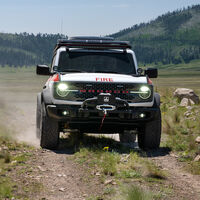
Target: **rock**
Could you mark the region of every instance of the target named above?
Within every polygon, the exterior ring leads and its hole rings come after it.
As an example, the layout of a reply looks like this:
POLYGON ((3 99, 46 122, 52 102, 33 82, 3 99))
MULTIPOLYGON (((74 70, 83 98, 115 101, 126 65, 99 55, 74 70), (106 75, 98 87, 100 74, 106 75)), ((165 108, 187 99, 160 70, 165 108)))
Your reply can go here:
POLYGON ((194 107, 190 106, 185 107, 189 110, 187 111, 192 111, 192 108, 194 107))
POLYGON ((114 185, 118 185, 117 184, 114 180, 110 179, 107 180, 103 183, 106 185, 110 184, 114 185))
POLYGON ((4 145, 3 150, 9 150, 9 149, 6 145, 5 147, 4 145))
POLYGON ((66 177, 66 175, 64 174, 59 174, 56 176, 61 177, 66 177))
POLYGON ((10 163, 12 164, 16 164, 17 162, 17 160, 15 160, 10 163))
POLYGON ((188 111, 187 110, 184 114, 184 116, 189 117, 191 114, 192 116, 192 113, 188 111))
POLYGON ((191 106, 195 104, 193 100, 189 99, 189 105, 191 106))
POLYGON ((170 153, 170 156, 177 158, 178 158, 178 155, 174 154, 175 153, 170 153))
POLYGON ((40 171, 45 172, 46 171, 43 167, 39 166, 38 167, 38 168, 40 171))
POLYGON ((105 185, 112 184, 113 180, 111 179, 107 180, 104 182, 105 185))
POLYGON ((189 105, 189 99, 185 98, 184 97, 181 101, 180 106, 181 106, 185 107, 189 105))
POLYGON ((59 188, 59 191, 64 192, 65 190, 65 188, 59 188))
POLYGON ((188 100, 190 99, 192 101, 189 101, 189 103, 190 105, 197 104, 200 102, 199 98, 200 97, 196 95, 192 89, 182 88, 177 88, 174 93, 174 96, 179 98, 181 100, 185 98, 189 99, 188 100))
POLYGON ((198 136, 195 140, 195 142, 200 144, 200 136, 198 136))
POLYGON ((200 161, 200 155, 197 155, 194 160, 196 162, 200 161))
POLYGON ((98 172, 94 175, 98 176, 102 175, 98 172))
POLYGON ((173 106, 169 107, 169 109, 176 109, 178 107, 176 106, 173 106))

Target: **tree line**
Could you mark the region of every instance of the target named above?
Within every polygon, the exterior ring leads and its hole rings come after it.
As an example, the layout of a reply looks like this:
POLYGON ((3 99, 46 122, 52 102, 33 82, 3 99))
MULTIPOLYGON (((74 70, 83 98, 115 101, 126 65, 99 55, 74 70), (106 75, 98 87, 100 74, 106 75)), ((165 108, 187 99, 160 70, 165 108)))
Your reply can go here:
MULTIPOLYGON (((138 61, 141 63, 160 63, 167 64, 172 63, 176 64, 181 63, 187 63, 194 59, 200 59, 200 24, 198 19, 200 19, 200 5, 190 7, 165 14, 147 23, 142 23, 120 31, 117 33, 109 35, 117 39, 130 41, 131 44, 137 56, 138 61)), ((14 34, 0 33, 0 66, 7 66, 7 65, 15 67, 20 66, 27 66, 39 64, 50 64, 54 47, 58 39, 65 37, 64 35, 56 34, 37 34, 37 35, 26 33, 14 34)))
POLYGON ((15 67, 20 66, 26 66, 35 65, 40 63, 45 64, 49 64, 51 61, 53 50, 57 42, 57 40, 62 38, 65 36, 58 34, 38 34, 36 35, 27 33, 13 34, 0 33, 0 64, 1 66, 5 66, 7 65, 15 67))
POLYGON ((167 64, 172 63, 176 64, 181 63, 188 63, 194 59, 200 59, 200 25, 198 19, 200 19, 200 5, 195 5, 197 6, 193 6, 172 12, 168 12, 167 14, 160 16, 155 20, 147 23, 142 23, 126 29, 122 30, 117 33, 109 35, 117 39, 127 40, 131 43, 140 63, 160 63, 167 64))

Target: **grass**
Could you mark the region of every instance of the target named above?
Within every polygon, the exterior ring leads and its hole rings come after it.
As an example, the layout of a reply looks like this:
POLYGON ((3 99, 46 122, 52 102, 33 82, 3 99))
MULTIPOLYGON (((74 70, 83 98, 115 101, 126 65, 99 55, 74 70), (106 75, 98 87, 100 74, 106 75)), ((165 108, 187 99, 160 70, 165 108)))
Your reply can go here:
POLYGON ((167 178, 167 176, 166 172, 162 170, 151 161, 145 160, 145 164, 147 169, 147 177, 155 179, 158 179, 163 180, 167 178))
MULTIPOLYGON (((111 199, 116 197, 114 188, 121 185, 127 189, 125 193, 120 188, 117 195, 127 195, 126 198, 140 198, 142 194, 147 194, 147 198, 153 198, 158 199, 163 197, 159 192, 152 196, 149 192, 139 186, 135 187, 130 186, 135 182, 147 185, 153 190, 158 187, 163 187, 167 174, 142 154, 136 150, 132 150, 110 139, 85 136, 77 145, 75 140, 71 140, 70 146, 75 146, 73 159, 81 165, 87 166, 93 177, 100 173, 100 181, 104 184, 105 180, 112 178, 117 184, 116 186, 110 185, 106 186, 103 192, 103 197, 92 197, 92 199, 111 199)), ((167 138, 162 144, 178 154, 180 162, 184 162, 187 170, 194 174, 200 174, 200 166, 199 162, 193 162, 194 157, 200 152, 198 145, 194 141, 195 137, 200 134, 200 126, 199 122, 200 106, 198 105, 192 107, 191 114, 186 117, 187 109, 178 106, 179 102, 173 97, 173 91, 178 87, 184 87, 194 89, 197 94, 200 95, 200 73, 198 69, 199 61, 196 61, 188 65, 192 70, 188 70, 186 65, 182 65, 174 66, 170 65, 165 67, 159 66, 160 70, 158 79, 154 79, 155 88, 161 95, 161 106, 163 122, 163 136, 167 138)), ((24 68, 18 69, 0 68, 0 88, 2 93, 11 93, 16 92, 18 101, 31 102, 33 101, 26 97, 27 94, 36 95, 41 89, 47 77, 36 76, 33 68, 24 68)), ((31 154, 25 153, 19 153, 19 155, 13 155, 12 152, 19 152, 23 149, 31 148, 23 144, 19 144, 11 140, 7 137, 0 137, 0 147, 5 146, 9 149, 0 152, 0 168, 1 180, 5 173, 10 174, 9 170, 13 167, 25 167, 20 170, 22 176, 28 169, 25 164, 30 158, 31 154), (17 161, 15 162, 11 165, 12 161, 17 161)), ((1 191, 0 195, 11 195, 16 194, 15 190, 16 184, 20 185, 23 183, 15 183, 12 186, 12 177, 6 177, 1 188, 9 194, 6 194, 1 191)), ((4 128, 0 123, 0 133, 6 135, 10 135, 9 131, 4 128)), ((35 189, 40 190, 34 184, 27 189, 28 194, 35 189)), ((6 103, 10 103, 14 99, 10 98, 6 103)), ((0 101, 0 106, 4 107, 4 102, 0 101)), ((163 189, 162 194, 169 194, 163 189)))
POLYGON ((91 167, 96 168, 94 167, 98 167, 97 172, 99 171, 101 174, 105 175, 114 176, 117 172, 117 167, 116 169, 117 164, 119 161, 119 156, 117 153, 107 152, 106 152, 102 150, 93 150, 85 148, 81 148, 79 152, 76 152, 74 156, 76 161, 81 164, 86 163, 91 167))
POLYGON ((33 153, 28 153, 33 150, 33 147, 31 147, 23 143, 19 143, 14 140, 10 137, 10 133, 6 127, 1 124, 0 129, 0 199, 10 199, 13 197, 16 199, 28 199, 30 194, 32 195, 35 192, 41 191, 42 185, 36 181, 27 179, 23 177, 28 173, 31 173, 29 164, 26 162, 31 158, 32 154, 33 153))
POLYGON ((5 177, 1 177, 0 180, 0 199, 10 198, 14 197, 13 196, 12 192, 13 184, 10 178, 5 177))
POLYGON ((173 90, 168 89, 165 91, 163 90, 161 109, 162 110, 163 126, 163 133, 168 135, 165 145, 170 148, 179 155, 179 160, 188 164, 187 169, 192 168, 190 171, 194 174, 200 174, 199 165, 193 162, 196 155, 200 152, 199 145, 195 143, 196 137, 200 135, 200 123, 199 125, 200 117, 200 105, 195 105, 191 107, 187 108, 179 106, 179 101, 173 97, 173 90))
MULTIPOLYGON (((164 65, 160 63, 156 65, 154 64, 148 64, 147 68, 148 67, 155 67, 159 69, 159 71, 164 71, 167 75, 167 73, 172 75, 173 77, 173 73, 174 71, 180 74, 180 72, 188 72, 188 71, 194 74, 194 72, 196 72, 200 71, 199 67, 200 63, 200 59, 196 59, 198 60, 193 60, 189 63, 171 64, 173 63, 164 65)), ((140 66, 143 68, 144 68, 144 66, 140 66)))
POLYGON ((106 152, 102 154, 101 161, 101 166, 103 174, 113 176, 117 173, 117 164, 118 164, 120 160, 120 156, 116 153, 114 153, 106 152))
POLYGON ((129 187, 125 194, 126 198, 126 200, 149 200, 153 199, 152 195, 151 193, 144 190, 137 186, 132 186, 130 187, 129 187))
MULTIPOLYGON (((89 136, 84 136, 79 146, 79 150, 74 154, 73 158, 76 162, 80 164, 88 167, 90 173, 94 176, 99 176, 101 184, 105 184, 106 180, 113 180, 117 185, 121 185, 126 188, 128 182, 128 185, 134 180, 140 181, 148 183, 149 181, 153 182, 158 183, 158 181, 165 181, 166 177, 166 173, 160 169, 152 162, 145 157, 142 152, 137 152, 121 145, 120 143, 110 139, 102 137, 100 138, 89 136)), ((106 192, 105 190, 102 196, 106 199, 115 199, 114 191, 113 187, 111 182, 109 189, 108 187, 106 192)), ((122 194, 124 190, 120 190, 120 194, 122 194)))

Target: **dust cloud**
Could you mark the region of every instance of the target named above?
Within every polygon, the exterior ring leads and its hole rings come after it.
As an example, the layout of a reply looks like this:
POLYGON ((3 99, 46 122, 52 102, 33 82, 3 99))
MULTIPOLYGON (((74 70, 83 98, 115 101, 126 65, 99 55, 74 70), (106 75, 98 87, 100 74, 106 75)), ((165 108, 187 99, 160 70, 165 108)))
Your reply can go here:
POLYGON ((8 130, 7 134, 18 141, 28 143, 26 144, 32 145, 39 148, 39 141, 36 137, 36 102, 37 94, 41 89, 46 80, 44 78, 36 76, 34 71, 28 72, 30 71, 21 72, 21 71, 13 73, 11 73, 11 70, 4 72, 0 73, 0 124, 4 126, 8 130))
POLYGON ((16 93, 8 92, 4 96, 0 101, 1 102, 0 104, 5 105, 1 108, 3 111, 1 117, 2 118, 2 122, 6 127, 9 131, 9 135, 14 139, 15 139, 20 142, 24 142, 30 145, 32 145, 36 147, 39 147, 39 141, 36 137, 36 126, 35 128, 36 122, 36 95, 31 97, 30 98, 29 102, 27 98, 30 96, 24 95, 17 95, 16 93))

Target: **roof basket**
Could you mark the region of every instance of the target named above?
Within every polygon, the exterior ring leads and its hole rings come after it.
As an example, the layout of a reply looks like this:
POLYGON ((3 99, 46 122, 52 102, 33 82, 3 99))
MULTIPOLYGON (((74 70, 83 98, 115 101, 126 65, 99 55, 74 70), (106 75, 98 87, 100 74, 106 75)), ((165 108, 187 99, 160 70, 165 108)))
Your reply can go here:
POLYGON ((77 48, 94 49, 123 49, 123 50, 128 48, 131 49, 131 45, 126 41, 114 41, 114 39, 110 37, 92 37, 80 36, 78 37, 72 37, 68 40, 69 39, 62 39, 58 40, 57 44, 55 47, 54 51, 61 47, 73 48, 77 48))

